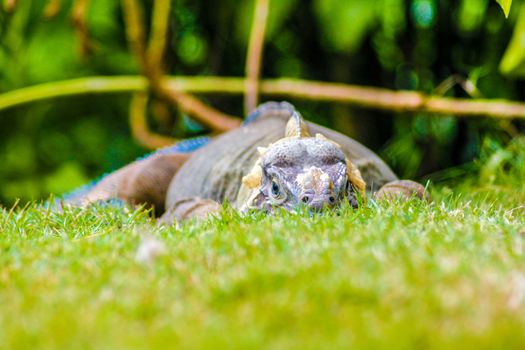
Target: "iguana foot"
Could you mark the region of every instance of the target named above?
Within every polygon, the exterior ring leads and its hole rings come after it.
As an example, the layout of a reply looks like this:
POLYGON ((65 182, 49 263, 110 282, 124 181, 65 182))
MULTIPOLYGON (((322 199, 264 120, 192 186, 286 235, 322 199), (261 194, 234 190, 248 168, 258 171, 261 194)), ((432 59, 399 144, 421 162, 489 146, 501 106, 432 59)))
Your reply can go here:
POLYGON ((203 199, 199 197, 191 197, 189 198, 185 198, 177 201, 163 214, 159 220, 159 223, 168 225, 173 224, 176 220, 177 222, 186 221, 192 219, 202 219, 212 214, 217 214, 220 210, 220 204, 210 199, 203 199))
POLYGON ((410 180, 397 180, 388 183, 381 187, 378 191, 374 193, 373 198, 378 201, 388 200, 390 201, 398 199, 405 201, 411 198, 417 198, 424 201, 429 202, 430 198, 429 192, 425 188, 425 187, 418 183, 410 180))

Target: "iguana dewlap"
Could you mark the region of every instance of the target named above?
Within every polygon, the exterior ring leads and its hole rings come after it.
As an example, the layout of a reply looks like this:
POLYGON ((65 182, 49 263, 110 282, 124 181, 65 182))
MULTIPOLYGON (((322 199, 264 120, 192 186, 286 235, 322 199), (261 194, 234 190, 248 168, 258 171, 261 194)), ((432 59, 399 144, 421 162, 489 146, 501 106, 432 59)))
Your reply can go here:
POLYGON ((397 177, 378 156, 361 144, 337 132, 313 123, 305 122, 290 103, 269 102, 262 105, 247 118, 247 123, 242 127, 219 136, 191 153, 164 150, 129 165, 105 177, 86 192, 75 196, 71 201, 78 204, 117 199, 133 204, 147 203, 155 206, 157 214, 167 211, 162 217, 165 222, 201 216, 217 211, 220 203, 227 201, 239 210, 256 209, 269 211, 278 206, 289 210, 303 204, 315 210, 339 205, 343 200, 357 206, 357 196, 377 193, 382 198, 389 198, 389 194, 421 197, 425 194, 422 186, 411 181, 397 181, 397 177))

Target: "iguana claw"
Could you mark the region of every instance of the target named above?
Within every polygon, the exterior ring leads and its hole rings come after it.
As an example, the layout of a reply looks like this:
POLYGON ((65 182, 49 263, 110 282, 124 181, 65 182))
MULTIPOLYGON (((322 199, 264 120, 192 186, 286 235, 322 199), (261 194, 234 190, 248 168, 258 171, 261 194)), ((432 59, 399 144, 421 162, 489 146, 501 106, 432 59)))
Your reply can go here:
POLYGON ((378 191, 374 193, 373 198, 379 201, 387 200, 391 201, 396 199, 407 200, 411 198, 417 198, 426 202, 430 202, 430 195, 426 188, 420 184, 416 182, 409 180, 397 180, 388 183, 381 187, 378 191))

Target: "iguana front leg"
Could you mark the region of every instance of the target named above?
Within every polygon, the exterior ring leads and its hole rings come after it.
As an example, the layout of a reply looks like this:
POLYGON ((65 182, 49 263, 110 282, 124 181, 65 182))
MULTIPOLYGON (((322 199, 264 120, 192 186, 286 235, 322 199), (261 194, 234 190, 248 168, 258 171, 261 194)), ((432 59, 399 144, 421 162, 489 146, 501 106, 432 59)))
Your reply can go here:
POLYGON ((220 210, 220 204, 210 199, 205 199, 198 197, 189 197, 176 201, 170 208, 169 207, 159 220, 159 224, 165 224, 170 225, 177 222, 187 221, 193 219, 203 219, 212 214, 218 214, 220 210))
POLYGON ((430 198, 429 192, 425 188, 425 187, 418 183, 410 180, 397 180, 388 183, 381 187, 378 191, 374 193, 373 198, 376 200, 381 201, 386 200, 391 201, 399 199, 405 201, 411 198, 417 198, 429 202, 430 198))

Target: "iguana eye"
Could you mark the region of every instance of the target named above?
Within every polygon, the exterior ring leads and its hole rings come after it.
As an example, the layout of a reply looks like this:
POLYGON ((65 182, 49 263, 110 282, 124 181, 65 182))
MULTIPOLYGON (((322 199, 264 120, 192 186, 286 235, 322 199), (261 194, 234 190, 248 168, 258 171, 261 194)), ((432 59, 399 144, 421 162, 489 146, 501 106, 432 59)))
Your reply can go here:
POLYGON ((271 202, 275 205, 280 205, 286 200, 287 196, 286 192, 283 189, 280 183, 277 179, 273 179, 269 189, 271 202))
POLYGON ((280 193, 280 188, 278 183, 274 180, 273 179, 271 186, 271 192, 274 197, 278 197, 280 193))

